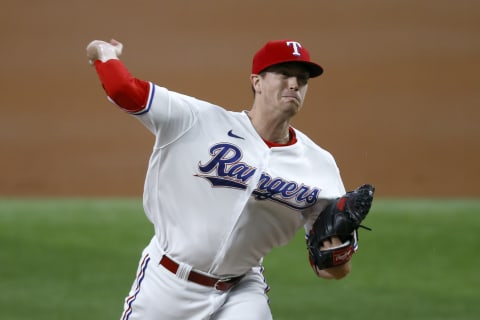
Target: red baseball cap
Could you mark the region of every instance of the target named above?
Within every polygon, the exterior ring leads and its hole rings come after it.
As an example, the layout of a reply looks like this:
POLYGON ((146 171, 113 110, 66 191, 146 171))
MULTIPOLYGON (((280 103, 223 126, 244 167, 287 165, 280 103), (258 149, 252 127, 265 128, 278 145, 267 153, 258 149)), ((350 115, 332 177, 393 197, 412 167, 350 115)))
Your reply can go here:
POLYGON ((304 64, 308 69, 311 78, 319 76, 323 73, 323 68, 310 60, 310 55, 307 49, 297 41, 291 40, 281 40, 277 41, 269 41, 253 56, 252 73, 255 74, 259 74, 267 68, 277 64, 289 62, 298 62, 304 64))

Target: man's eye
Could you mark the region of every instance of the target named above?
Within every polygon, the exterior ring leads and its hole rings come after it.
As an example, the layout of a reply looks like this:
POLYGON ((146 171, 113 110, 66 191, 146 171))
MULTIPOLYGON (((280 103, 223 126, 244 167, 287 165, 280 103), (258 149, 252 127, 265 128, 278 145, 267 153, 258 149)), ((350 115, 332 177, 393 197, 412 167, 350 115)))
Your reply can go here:
POLYGON ((298 79, 299 82, 303 83, 307 83, 309 78, 306 76, 299 76, 298 79))

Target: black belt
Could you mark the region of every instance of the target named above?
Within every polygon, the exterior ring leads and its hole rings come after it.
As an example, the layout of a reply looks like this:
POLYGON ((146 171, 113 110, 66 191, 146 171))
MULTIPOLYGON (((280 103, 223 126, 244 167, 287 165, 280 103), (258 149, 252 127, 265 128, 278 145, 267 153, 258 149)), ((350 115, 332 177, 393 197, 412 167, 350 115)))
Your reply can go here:
MULTIPOLYGON (((215 288, 217 290, 223 291, 227 291, 237 284, 243 277, 243 275, 238 277, 228 278, 224 279, 220 279, 212 277, 196 272, 192 270, 189 274, 188 280, 198 284, 215 288)), ((160 261, 160 265, 164 266, 168 270, 173 273, 176 274, 179 267, 179 264, 174 261, 164 254, 160 261)))

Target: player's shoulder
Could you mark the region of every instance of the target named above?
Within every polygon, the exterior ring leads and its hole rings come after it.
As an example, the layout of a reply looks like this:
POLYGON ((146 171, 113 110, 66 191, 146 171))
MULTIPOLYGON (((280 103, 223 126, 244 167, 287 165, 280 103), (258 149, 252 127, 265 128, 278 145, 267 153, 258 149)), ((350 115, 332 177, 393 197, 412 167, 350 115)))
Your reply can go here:
POLYGON ((325 159, 329 161, 335 162, 333 155, 326 149, 318 144, 314 141, 308 136, 297 128, 294 128, 297 139, 297 143, 298 143, 302 144, 305 150, 309 153, 316 154, 316 157, 320 156, 325 159))
POLYGON ((240 112, 231 111, 227 108, 216 103, 211 101, 207 101, 206 99, 176 91, 172 89, 156 85, 154 85, 155 89, 155 93, 154 94, 168 103, 178 105, 176 104, 185 105, 197 110, 195 111, 199 113, 222 115, 226 117, 241 117, 240 112))

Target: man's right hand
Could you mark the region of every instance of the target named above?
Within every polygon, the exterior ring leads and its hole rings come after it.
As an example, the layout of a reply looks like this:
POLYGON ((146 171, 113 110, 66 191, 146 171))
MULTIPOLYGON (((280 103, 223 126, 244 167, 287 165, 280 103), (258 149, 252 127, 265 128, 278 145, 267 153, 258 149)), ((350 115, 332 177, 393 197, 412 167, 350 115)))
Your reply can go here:
POLYGON ((95 40, 89 43, 86 49, 86 53, 90 64, 93 65, 96 60, 101 60, 99 61, 105 62, 112 59, 117 59, 122 53, 123 48, 123 44, 113 39, 109 42, 99 40, 95 40))

